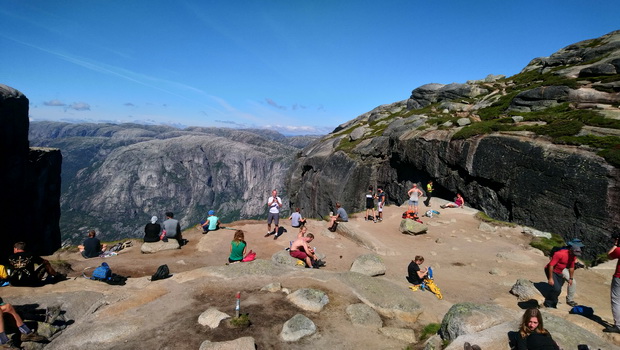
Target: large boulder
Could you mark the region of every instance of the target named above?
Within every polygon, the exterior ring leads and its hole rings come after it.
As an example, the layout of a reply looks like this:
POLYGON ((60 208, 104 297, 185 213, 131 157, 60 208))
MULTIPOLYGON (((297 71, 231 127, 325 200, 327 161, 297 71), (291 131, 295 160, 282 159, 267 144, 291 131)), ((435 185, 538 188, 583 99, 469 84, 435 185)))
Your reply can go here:
POLYGON ((255 350, 256 346, 255 341, 253 337, 243 337, 236 339, 227 341, 217 342, 213 342, 206 340, 200 345, 199 350, 255 350))
POLYGON ((301 314, 297 314, 290 319, 284 323, 282 330, 280 334, 281 339, 287 342, 292 342, 297 341, 302 338, 306 336, 311 335, 315 333, 317 328, 313 321, 301 314))
POLYGON ((427 226, 414 220, 410 219, 402 219, 399 228, 401 233, 413 235, 417 235, 422 234, 427 232, 428 228, 427 226))
POLYGON ((155 242, 144 242, 141 247, 141 252, 146 254, 149 253, 155 253, 160 251, 169 250, 179 249, 180 247, 178 241, 174 239, 169 239, 168 242, 161 241, 155 242))
POLYGON ((356 326, 370 327, 373 328, 381 328, 383 324, 382 320, 378 313, 369 306, 360 302, 359 304, 354 304, 347 306, 346 311, 347 315, 351 321, 352 324, 356 326))
POLYGON ((502 308, 500 306, 488 304, 460 303, 453 305, 444 316, 440 328, 439 333, 444 341, 452 341, 462 335, 475 333, 494 326, 511 320, 518 319, 519 315, 513 311, 502 308))
POLYGON ((386 271, 386 267, 382 258, 374 254, 366 254, 360 256, 355 259, 350 269, 351 272, 356 272, 361 273, 365 275, 370 276, 384 275, 386 271))
POLYGON ((325 305, 329 303, 329 299, 328 295, 324 292, 320 290, 313 289, 307 288, 302 288, 292 293, 287 296, 287 300, 304 311, 319 312, 323 309, 325 305))

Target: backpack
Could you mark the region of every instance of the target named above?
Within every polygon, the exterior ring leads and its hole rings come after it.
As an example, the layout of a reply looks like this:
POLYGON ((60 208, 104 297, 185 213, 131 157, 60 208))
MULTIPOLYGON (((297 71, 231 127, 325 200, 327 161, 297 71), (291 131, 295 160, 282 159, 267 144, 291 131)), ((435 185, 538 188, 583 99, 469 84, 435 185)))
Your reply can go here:
POLYGON ((593 308, 581 305, 577 305, 572 308, 569 312, 571 314, 575 314, 582 315, 585 317, 591 317, 595 314, 593 308))
POLYGON ((5 266, 4 265, 0 265, 0 280, 4 280, 8 278, 8 274, 5 266))
POLYGON ((111 269, 107 263, 103 262, 102 264, 93 271, 92 279, 97 280, 105 281, 110 279, 112 275, 112 273, 111 269))
POLYGON ((402 218, 405 219, 409 219, 418 220, 419 218, 414 211, 410 211, 408 210, 402 214, 402 218))
POLYGON ((242 260, 243 262, 247 262, 255 260, 256 256, 256 253, 251 250, 250 251, 242 260))
POLYGON ((282 235, 284 233, 288 231, 284 228, 285 227, 280 226, 279 225, 278 230, 276 234, 276 237, 278 237, 282 235))
POLYGON ((157 270, 151 277, 151 281, 161 280, 164 279, 168 278, 172 276, 170 273, 168 266, 165 264, 160 266, 159 266, 157 270))
POLYGON ((569 249, 569 247, 567 246, 554 246, 556 247, 552 247, 549 253, 549 258, 552 259, 554 254, 560 250, 569 249))

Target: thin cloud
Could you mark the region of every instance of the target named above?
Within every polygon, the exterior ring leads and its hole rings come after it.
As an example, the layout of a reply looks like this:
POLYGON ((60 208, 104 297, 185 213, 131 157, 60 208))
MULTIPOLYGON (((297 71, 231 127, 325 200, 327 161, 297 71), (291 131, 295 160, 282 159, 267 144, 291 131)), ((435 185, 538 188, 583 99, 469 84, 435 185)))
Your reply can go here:
POLYGON ((133 103, 129 102, 128 102, 123 105, 125 106, 132 107, 136 107, 135 106, 133 103))
POLYGON ((322 127, 308 126, 286 125, 266 125, 262 128, 266 129, 275 130, 287 134, 299 134, 297 135, 306 134, 316 134, 321 135, 329 133, 334 128, 322 127))
POLYGON ((90 112, 90 106, 88 103, 82 102, 78 102, 70 105, 68 108, 71 109, 79 111, 84 111, 89 110, 90 112))
POLYGON ((297 103, 295 103, 294 105, 293 103, 292 110, 306 109, 307 107, 303 105, 301 105, 297 103))
POLYGON ((57 107, 62 106, 66 106, 66 104, 61 101, 57 99, 53 99, 55 100, 45 101, 43 102, 45 106, 52 106, 57 107))
POLYGON ((286 107, 284 106, 278 105, 275 101, 270 98, 265 98, 266 103, 274 107, 279 109, 286 110, 286 107))
POLYGON ((242 123, 234 122, 236 121, 224 120, 215 120, 216 123, 220 123, 224 124, 233 125, 239 127, 245 127, 246 125, 242 123))

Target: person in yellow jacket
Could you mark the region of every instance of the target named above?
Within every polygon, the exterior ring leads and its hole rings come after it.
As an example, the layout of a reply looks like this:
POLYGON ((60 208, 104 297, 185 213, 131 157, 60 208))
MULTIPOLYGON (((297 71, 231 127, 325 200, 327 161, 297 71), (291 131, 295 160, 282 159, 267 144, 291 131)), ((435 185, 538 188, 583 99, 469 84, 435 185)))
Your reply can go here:
POLYGON ((430 206, 430 201, 432 197, 433 189, 433 181, 431 180, 427 183, 426 188, 426 199, 424 202, 425 206, 428 207, 430 206))

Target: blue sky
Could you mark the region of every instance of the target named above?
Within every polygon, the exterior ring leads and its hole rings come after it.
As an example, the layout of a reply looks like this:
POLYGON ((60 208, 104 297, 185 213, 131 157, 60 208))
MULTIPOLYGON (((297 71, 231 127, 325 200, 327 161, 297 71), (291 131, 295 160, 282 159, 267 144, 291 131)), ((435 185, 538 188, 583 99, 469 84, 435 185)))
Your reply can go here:
POLYGON ((161 123, 182 126, 254 127, 276 130, 286 134, 321 134, 380 105, 407 99, 413 89, 427 83, 461 83, 494 74, 512 75, 518 73, 534 57, 547 56, 570 44, 603 35, 620 28, 620 0, 457 1, 367 1, 329 0, 202 1, 30 0, 26 1, 3 1, 0 10, 0 58, 0 82, 20 90, 30 99, 30 120, 161 123))

